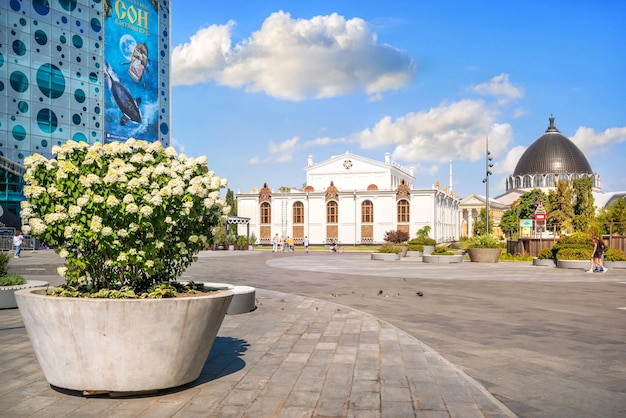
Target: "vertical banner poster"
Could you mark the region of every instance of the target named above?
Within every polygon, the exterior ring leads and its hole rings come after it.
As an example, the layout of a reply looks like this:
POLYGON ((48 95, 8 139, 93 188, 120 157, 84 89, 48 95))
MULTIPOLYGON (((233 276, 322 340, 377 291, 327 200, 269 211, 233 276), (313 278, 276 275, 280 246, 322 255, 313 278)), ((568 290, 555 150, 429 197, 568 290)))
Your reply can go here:
POLYGON ((105 16, 104 34, 105 38, 104 59, 104 87, 105 91, 104 142, 124 141, 129 138, 142 139, 152 142, 158 140, 158 110, 159 106, 158 91, 158 0, 104 0, 105 16))

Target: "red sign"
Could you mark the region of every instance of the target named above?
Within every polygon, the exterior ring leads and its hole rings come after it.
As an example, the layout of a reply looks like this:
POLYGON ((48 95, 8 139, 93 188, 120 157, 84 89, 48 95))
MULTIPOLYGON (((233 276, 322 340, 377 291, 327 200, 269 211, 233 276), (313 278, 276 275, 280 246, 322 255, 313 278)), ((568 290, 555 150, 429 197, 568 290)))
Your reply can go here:
POLYGON ((538 213, 540 214, 535 214, 535 220, 546 220, 546 214, 542 214, 538 213))

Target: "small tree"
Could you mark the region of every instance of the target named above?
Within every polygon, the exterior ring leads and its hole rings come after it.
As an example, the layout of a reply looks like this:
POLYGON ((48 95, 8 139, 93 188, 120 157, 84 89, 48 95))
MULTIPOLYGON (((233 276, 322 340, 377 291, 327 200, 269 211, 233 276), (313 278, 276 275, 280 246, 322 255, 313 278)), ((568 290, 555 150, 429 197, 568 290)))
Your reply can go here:
POLYGON ((388 242, 396 244, 406 242, 409 238, 409 234, 406 232, 399 230, 391 230, 393 231, 388 231, 385 233, 384 240, 388 242))
POLYGON ((226 193, 225 199, 226 205, 230 207, 231 208, 230 213, 231 215, 236 216, 237 216, 237 204, 236 200, 234 196, 234 192, 229 188, 226 193))

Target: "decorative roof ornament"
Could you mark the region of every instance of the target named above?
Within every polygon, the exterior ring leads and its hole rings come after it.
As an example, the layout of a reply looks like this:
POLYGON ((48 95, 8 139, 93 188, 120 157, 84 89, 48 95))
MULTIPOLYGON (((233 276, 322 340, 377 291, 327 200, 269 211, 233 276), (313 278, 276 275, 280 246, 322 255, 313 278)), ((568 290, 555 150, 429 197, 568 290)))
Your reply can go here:
POLYGON ((263 186, 259 194, 259 203, 266 202, 272 203, 271 202, 271 191, 268 186, 266 181, 263 186))
POLYGON ((325 199, 327 203, 329 200, 333 200, 337 201, 338 199, 338 191, 337 187, 334 186, 334 182, 332 180, 329 187, 326 190, 326 192, 325 199))
POLYGON ((410 200, 410 186, 406 183, 404 179, 402 179, 396 190, 396 201, 404 199, 409 200, 410 200))

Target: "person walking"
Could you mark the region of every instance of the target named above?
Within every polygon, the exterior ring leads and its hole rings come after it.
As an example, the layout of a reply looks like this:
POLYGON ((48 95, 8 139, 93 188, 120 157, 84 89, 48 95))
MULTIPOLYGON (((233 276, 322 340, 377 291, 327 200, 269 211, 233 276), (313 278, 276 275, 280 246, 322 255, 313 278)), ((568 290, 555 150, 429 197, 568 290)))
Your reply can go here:
POLYGON ((288 237, 287 241, 288 243, 288 252, 294 252, 295 250, 294 245, 294 241, 293 237, 288 237))
POLYGON ((593 239, 594 247, 592 253, 590 268, 586 273, 594 273, 594 266, 598 266, 603 274, 604 273, 609 270, 603 266, 602 259, 605 247, 604 242, 594 235, 593 239))
POLYGON ((278 233, 276 233, 272 240, 272 246, 273 244, 272 250, 273 252, 277 252, 278 250, 279 238, 278 233))
POLYGON ((308 253, 309 241, 307 236, 305 236, 303 244, 304 244, 304 248, 306 253, 308 253))
POLYGON ((15 253, 14 258, 20 258, 21 249, 24 238, 24 237, 21 232, 21 230, 17 229, 14 234, 13 238, 13 242, 15 253))

